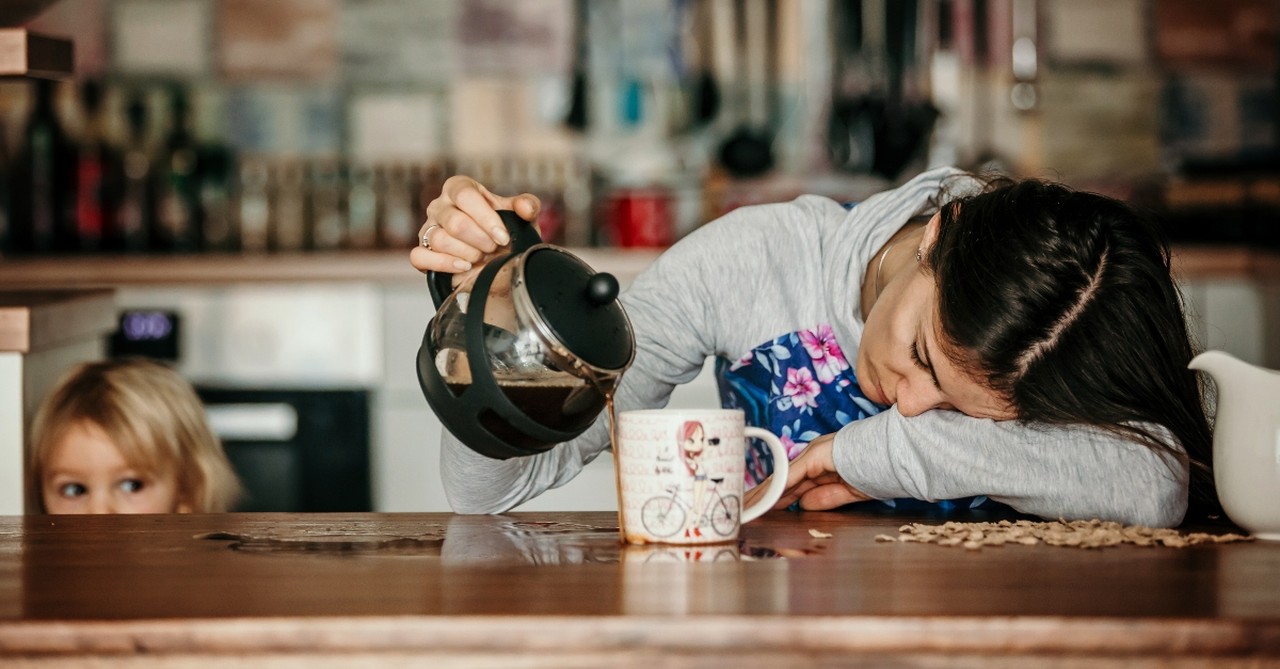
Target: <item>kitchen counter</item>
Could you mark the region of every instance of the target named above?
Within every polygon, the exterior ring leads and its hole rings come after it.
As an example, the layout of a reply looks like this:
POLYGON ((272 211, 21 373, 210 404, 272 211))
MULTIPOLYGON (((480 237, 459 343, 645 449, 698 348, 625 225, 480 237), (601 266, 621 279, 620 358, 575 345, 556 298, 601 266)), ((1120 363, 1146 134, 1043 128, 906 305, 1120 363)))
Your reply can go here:
POLYGON ((243 666, 402 666, 469 667, 728 666, 734 667, 843 666, 862 660, 873 666, 1023 667, 1040 661, 1055 667, 1130 665, 1280 667, 1280 545, 1261 542, 1206 544, 1183 548, 1122 546, 1102 549, 1012 545, 977 549, 875 540, 918 518, 846 512, 773 512, 745 527, 740 544, 690 549, 619 546, 614 513, 517 514, 475 517, 435 514, 84 516, 0 518, 0 664, 28 662, 40 666, 182 666, 216 664, 243 666))
MULTIPOLYGON (((421 275, 409 264, 406 250, 382 250, 253 255, 129 256, 99 255, 39 258, 11 258, 0 261, 0 286, 15 288, 49 288, 144 285, 361 281, 386 282, 421 281, 421 275)), ((1234 277, 1244 279, 1280 279, 1280 252, 1241 246, 1186 245, 1173 247, 1175 271, 1184 279, 1234 277)), ((594 268, 614 273, 625 286, 650 264, 660 251, 655 249, 582 248, 570 250, 594 268)))

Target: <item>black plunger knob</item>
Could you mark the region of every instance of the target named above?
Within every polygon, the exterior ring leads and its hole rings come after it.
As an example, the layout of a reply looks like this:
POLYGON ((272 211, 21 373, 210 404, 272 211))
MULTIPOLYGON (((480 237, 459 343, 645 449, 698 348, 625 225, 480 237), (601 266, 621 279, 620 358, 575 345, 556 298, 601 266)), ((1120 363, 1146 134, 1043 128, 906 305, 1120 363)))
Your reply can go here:
POLYGON ((595 274, 589 278, 586 291, 588 301, 594 306, 603 306, 611 303, 617 298, 620 288, 617 279, 611 274, 602 272, 595 274))

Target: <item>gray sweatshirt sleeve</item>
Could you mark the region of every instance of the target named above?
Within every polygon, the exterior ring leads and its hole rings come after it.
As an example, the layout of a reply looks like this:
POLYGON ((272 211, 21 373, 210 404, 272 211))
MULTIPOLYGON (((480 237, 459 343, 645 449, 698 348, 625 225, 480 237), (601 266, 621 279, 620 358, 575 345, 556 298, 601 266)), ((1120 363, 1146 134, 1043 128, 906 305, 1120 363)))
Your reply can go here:
POLYGON ((879 415, 851 423, 838 432, 832 452, 839 476, 862 493, 877 499, 907 497, 930 501, 985 495, 1025 513, 1056 519, 1101 519, 1163 528, 1181 523, 1188 504, 1187 465, 1174 462, 1144 446, 1086 426, 1038 426, 974 418, 952 411, 936 410, 906 419, 893 407, 879 415))

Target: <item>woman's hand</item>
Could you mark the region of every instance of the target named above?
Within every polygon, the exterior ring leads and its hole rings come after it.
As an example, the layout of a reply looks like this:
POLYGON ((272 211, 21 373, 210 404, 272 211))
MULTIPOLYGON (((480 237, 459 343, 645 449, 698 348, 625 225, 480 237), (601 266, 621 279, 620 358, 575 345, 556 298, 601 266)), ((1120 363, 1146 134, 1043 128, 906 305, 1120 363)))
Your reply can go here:
MULTIPOLYGON (((456 175, 445 181, 440 195, 427 205, 427 217, 418 234, 419 244, 410 253, 410 263, 421 272, 434 271, 458 274, 475 271, 510 242, 509 233, 496 211, 508 208, 527 221, 534 221, 540 210, 540 202, 536 196, 525 194, 508 197, 495 195, 471 177, 456 175)), ((462 279, 464 277, 455 277, 455 284, 462 279)))
MULTIPOLYGON (((853 502, 864 501, 871 499, 843 480, 836 471, 833 458, 834 434, 826 434, 812 441, 799 456, 790 462, 786 489, 774 508, 785 508, 798 501, 803 510, 825 510, 839 507, 853 502)), ((750 505, 768 486, 766 481, 744 494, 744 505, 750 505)))

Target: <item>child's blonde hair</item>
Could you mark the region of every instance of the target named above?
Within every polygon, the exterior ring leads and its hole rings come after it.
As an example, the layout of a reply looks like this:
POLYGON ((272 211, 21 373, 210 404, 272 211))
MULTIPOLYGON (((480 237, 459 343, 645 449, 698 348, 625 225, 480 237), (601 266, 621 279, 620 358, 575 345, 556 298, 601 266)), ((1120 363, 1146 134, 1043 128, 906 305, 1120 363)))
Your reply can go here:
POLYGON ((180 501, 189 505, 194 513, 228 511, 242 490, 221 444, 208 425, 204 407, 191 385, 167 365, 145 359, 122 359, 81 364, 70 371, 42 403, 34 417, 31 433, 30 493, 33 507, 45 512, 40 487, 51 449, 71 427, 89 422, 101 429, 131 466, 154 475, 175 475, 180 501))

